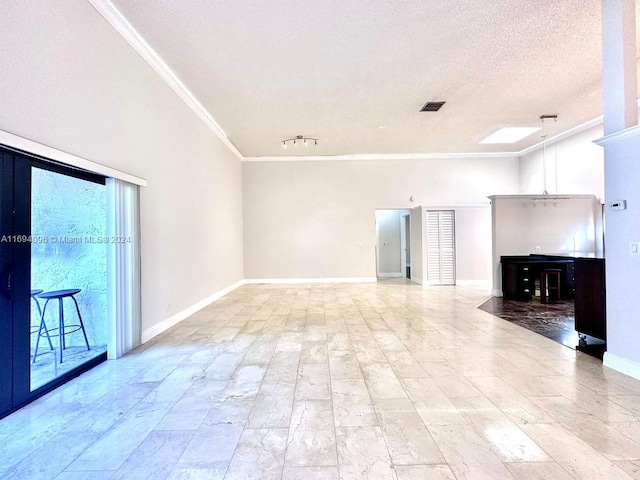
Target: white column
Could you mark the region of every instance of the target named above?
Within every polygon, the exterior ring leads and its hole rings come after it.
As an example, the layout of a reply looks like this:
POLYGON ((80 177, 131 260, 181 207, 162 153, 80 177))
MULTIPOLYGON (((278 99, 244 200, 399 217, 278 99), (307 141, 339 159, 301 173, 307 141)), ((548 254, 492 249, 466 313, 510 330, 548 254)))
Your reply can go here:
POLYGON ((634 377, 640 379, 640 353, 637 340, 640 336, 640 324, 637 320, 637 313, 640 309, 640 296, 638 296, 636 279, 640 277, 640 257, 630 254, 630 243, 640 240, 640 226, 637 220, 640 216, 640 191, 637 186, 640 179, 640 128, 636 127, 637 120, 636 91, 635 0, 602 0, 603 41, 603 64, 604 138, 595 141, 605 148, 605 196, 607 201, 626 200, 627 209, 615 210, 606 206, 606 225, 605 248, 607 349, 604 356, 604 365, 634 377))
POLYGON ((638 120, 636 59, 636 45, 635 0, 602 0, 602 33, 603 67, 604 136, 636 125, 638 120))
POLYGON ((107 182, 107 230, 110 242, 107 247, 108 315, 108 359, 116 359, 141 344, 140 258, 139 186, 108 177, 107 182))

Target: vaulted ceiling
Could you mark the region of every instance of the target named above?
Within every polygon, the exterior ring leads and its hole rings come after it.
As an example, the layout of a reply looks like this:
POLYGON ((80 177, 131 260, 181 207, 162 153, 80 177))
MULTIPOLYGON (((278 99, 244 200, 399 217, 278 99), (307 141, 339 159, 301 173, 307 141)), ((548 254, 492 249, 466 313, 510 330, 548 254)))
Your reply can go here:
POLYGON ((551 136, 598 117, 602 113, 600 0, 459 0, 455 1, 427 0, 273 0, 269 1, 241 0, 184 1, 172 0, 111 0, 114 5, 153 48, 208 111, 244 156, 380 154, 494 152, 515 152, 539 142, 543 133, 551 136), (539 117, 544 114, 558 114, 558 122, 545 122, 543 130, 515 144, 485 145, 478 142, 503 126, 542 126, 539 117), (298 134, 320 138, 319 146, 282 150, 280 141, 298 134), (426 101, 447 101, 438 113, 418 112, 426 101))

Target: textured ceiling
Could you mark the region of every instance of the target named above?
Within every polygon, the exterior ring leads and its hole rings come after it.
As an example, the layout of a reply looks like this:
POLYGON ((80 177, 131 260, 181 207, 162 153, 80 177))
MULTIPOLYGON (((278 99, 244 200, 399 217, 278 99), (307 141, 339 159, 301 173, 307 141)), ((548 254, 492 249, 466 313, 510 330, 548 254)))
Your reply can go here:
POLYGON ((559 114, 558 122, 544 124, 544 133, 554 135, 601 115, 601 51, 600 0, 461 0, 444 2, 440 0, 316 0, 219 0, 203 2, 172 0, 111 0, 116 7, 157 52, 211 114, 244 156, 382 154, 518 151, 540 141, 540 132, 512 145, 480 145, 479 141, 503 126, 539 126, 541 114, 559 114), (282 150, 280 141, 298 134, 320 138, 319 146, 282 150), (437 114, 417 112, 427 100, 448 102, 437 114))

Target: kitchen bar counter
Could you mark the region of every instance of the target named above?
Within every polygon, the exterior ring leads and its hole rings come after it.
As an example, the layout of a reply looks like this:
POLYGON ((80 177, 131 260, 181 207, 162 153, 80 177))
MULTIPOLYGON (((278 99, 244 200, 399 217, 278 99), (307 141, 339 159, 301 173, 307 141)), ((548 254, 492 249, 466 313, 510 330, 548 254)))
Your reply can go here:
POLYGON ((503 297, 507 299, 531 300, 536 291, 536 282, 539 282, 541 271, 547 269, 561 269, 561 280, 560 285, 561 299, 569 299, 573 298, 575 291, 574 258, 561 256, 533 254, 531 255, 507 256, 501 256, 502 274, 502 285, 503 297))
POLYGON ((502 289, 504 298, 529 301, 536 295, 536 285, 539 285, 541 271, 547 269, 557 269, 561 270, 560 293, 560 299, 575 299, 575 330, 599 339, 606 340, 606 308, 604 259, 597 256, 574 256, 530 254, 532 255, 501 256, 502 274, 502 289))

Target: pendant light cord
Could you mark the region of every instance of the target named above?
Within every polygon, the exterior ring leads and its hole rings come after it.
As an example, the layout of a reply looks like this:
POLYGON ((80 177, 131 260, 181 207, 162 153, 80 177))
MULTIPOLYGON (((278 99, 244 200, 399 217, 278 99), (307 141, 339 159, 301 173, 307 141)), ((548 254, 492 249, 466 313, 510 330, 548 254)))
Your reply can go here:
POLYGON ((557 139, 554 143, 554 159, 555 179, 555 193, 557 196, 558 192, 558 173, 557 152, 557 139))
MULTIPOLYGON (((546 144, 548 136, 545 132, 542 136, 543 142, 543 157, 542 161, 543 165, 543 195, 548 195, 547 186, 547 176, 546 153, 546 144)), ((555 179, 555 192, 557 195, 557 140, 554 144, 554 157, 555 179)), ((544 128, 545 120, 552 119, 557 123, 558 114, 546 114, 539 117, 542 124, 542 128, 544 128)))
POLYGON ((544 195, 548 195, 547 187, 546 160, 546 141, 547 135, 543 135, 543 186, 543 190, 542 194, 544 195))

